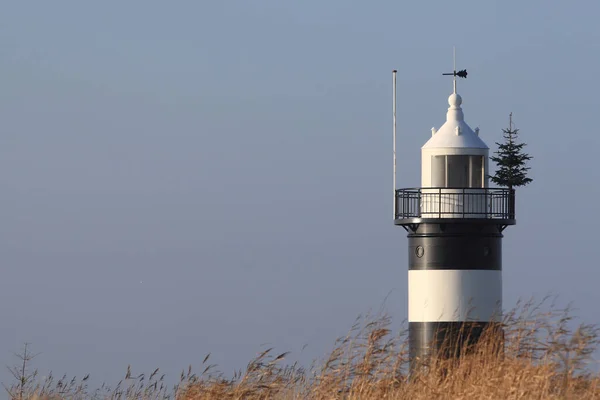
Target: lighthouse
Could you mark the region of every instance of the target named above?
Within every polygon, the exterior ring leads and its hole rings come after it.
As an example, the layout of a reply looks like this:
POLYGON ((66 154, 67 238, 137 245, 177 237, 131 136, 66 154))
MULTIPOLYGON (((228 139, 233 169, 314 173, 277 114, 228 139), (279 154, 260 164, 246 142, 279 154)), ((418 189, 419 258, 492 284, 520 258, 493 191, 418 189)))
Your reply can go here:
POLYGON ((478 128, 472 129, 465 121, 462 98, 456 90, 456 77, 466 77, 466 71, 454 70, 454 90, 449 97, 445 123, 438 129, 432 128, 430 137, 421 149, 421 187, 396 189, 395 157, 396 129, 396 71, 393 72, 394 98, 394 223, 408 231, 408 294, 409 356, 412 369, 429 355, 443 349, 457 355, 468 345, 476 342, 486 327, 500 321, 502 314, 502 241, 504 228, 515 224, 514 191, 505 188, 489 188, 489 148, 482 139, 478 128))

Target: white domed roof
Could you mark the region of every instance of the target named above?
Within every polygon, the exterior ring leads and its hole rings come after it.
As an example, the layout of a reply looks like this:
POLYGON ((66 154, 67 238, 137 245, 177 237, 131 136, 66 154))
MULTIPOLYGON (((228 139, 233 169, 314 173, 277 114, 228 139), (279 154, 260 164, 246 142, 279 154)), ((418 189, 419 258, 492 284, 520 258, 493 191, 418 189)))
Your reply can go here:
POLYGON ((447 120, 422 148, 466 148, 489 149, 488 147, 470 127, 466 124, 461 106, 462 102, 462 97, 456 93, 452 93, 448 99, 450 106, 447 113, 447 120))

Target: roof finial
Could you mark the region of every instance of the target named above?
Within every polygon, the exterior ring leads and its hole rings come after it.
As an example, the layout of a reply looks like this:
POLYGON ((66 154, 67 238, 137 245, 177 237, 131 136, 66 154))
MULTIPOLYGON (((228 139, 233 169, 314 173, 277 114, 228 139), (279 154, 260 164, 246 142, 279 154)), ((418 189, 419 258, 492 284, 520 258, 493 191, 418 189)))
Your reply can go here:
MULTIPOLYGON (((453 48, 453 71, 456 71, 456 49, 454 45, 453 48)), ((457 94, 456 93, 457 91, 457 87, 456 74, 454 74, 453 79, 453 93, 457 94)))
POLYGON ((456 54, 455 47, 453 47, 453 73, 443 73, 442 75, 454 76, 453 77, 453 93, 456 94, 457 92, 457 77, 466 78, 467 78, 467 72, 466 70, 456 71, 456 54))

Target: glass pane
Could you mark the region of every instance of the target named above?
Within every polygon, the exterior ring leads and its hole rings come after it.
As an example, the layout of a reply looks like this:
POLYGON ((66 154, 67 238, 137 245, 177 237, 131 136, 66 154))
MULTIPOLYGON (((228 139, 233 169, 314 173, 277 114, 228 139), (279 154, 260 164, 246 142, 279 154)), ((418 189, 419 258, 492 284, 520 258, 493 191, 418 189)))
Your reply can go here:
POLYGON ((431 187, 445 187, 446 174, 445 165, 446 160, 445 159, 446 156, 432 156, 431 171, 431 187))
POLYGON ((470 156, 471 168, 471 182, 470 187, 479 188, 483 187, 483 156, 470 156))
POLYGON ((447 164, 448 172, 447 187, 451 187, 464 188, 469 186, 469 156, 463 155, 448 155, 447 158, 447 164))

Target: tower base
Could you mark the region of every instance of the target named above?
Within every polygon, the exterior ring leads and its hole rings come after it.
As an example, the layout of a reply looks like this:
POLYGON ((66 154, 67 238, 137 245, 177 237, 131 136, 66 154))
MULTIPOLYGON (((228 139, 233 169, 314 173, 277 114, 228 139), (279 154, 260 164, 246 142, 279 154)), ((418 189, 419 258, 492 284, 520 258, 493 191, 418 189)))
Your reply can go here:
POLYGON ((434 223, 430 222, 412 226, 409 232, 409 352, 411 372, 421 365, 427 365, 429 357, 453 358, 469 352, 487 330, 499 326, 502 309, 502 226, 491 221, 483 221, 454 223, 441 219, 434 223))

